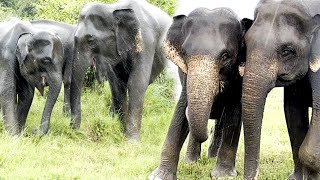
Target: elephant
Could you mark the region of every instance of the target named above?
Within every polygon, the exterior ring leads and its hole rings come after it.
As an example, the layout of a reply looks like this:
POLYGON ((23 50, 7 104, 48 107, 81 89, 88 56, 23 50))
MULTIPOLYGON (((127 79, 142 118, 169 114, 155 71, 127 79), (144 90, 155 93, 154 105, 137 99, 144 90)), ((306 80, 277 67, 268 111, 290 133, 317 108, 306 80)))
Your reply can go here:
POLYGON ((63 47, 64 57, 63 55, 64 60, 63 68, 62 75, 63 73, 64 95, 64 102, 63 111, 65 115, 70 116, 71 112, 70 103, 70 95, 71 77, 74 53, 74 35, 76 28, 76 26, 70 24, 48 20, 34 20, 36 21, 31 21, 32 26, 40 30, 51 31, 53 30, 59 37, 62 43, 63 47))
POLYGON ((105 71, 107 79, 110 85, 112 98, 111 113, 117 113, 124 128, 124 133, 128 140, 132 142, 136 142, 140 141, 140 134, 143 105, 145 92, 149 84, 153 82, 166 65, 167 60, 162 49, 162 44, 165 38, 167 30, 172 22, 171 18, 163 11, 144 0, 123 0, 113 4, 93 3, 87 3, 80 12, 80 16, 75 34, 75 49, 76 53, 73 67, 71 87, 71 112, 72 117, 71 128, 79 128, 81 121, 81 86, 85 76, 86 69, 94 62, 97 68, 106 67, 105 71))
POLYGON ((288 179, 320 179, 320 158, 319 113, 320 77, 318 70, 320 62, 318 57, 320 51, 319 44, 320 40, 319 35, 318 28, 320 24, 320 2, 313 0, 302 1, 296 0, 279 1, 275 0, 261 0, 256 7, 253 24, 245 36, 245 43, 247 47, 246 58, 246 66, 243 79, 242 100, 242 119, 244 127, 245 154, 244 175, 244 179, 258 179, 258 173, 261 130, 264 107, 267 95, 273 87, 284 87, 284 107, 285 117, 291 145, 294 164, 294 170, 288 179), (309 127, 308 107, 312 107, 312 113, 311 122, 309 127))
POLYGON ((236 176, 235 161, 241 127, 241 110, 242 78, 239 72, 239 67, 245 60, 245 52, 244 35, 250 22, 240 20, 236 14, 229 8, 218 8, 211 10, 204 8, 197 8, 191 12, 188 16, 182 15, 175 16, 172 24, 168 32, 167 38, 164 48, 169 59, 175 63, 179 68, 179 72, 182 88, 180 98, 178 102, 165 140, 163 146, 160 165, 149 175, 148 179, 176 179, 177 167, 181 148, 190 130, 188 151, 187 154, 192 159, 198 158, 202 142, 208 138, 207 129, 208 119, 218 119, 216 128, 222 128, 222 137, 218 153, 216 168, 211 173, 211 177, 236 176))
POLYGON ((45 86, 49 86, 49 89, 46 104, 42 116, 41 124, 39 129, 35 129, 33 133, 43 133, 47 132, 53 107, 60 92, 62 79, 63 51, 62 44, 59 37, 54 32, 39 30, 33 27, 30 22, 22 21, 16 21, 12 22, 5 22, 0 24, 0 44, 1 48, 0 55, 0 100, 3 113, 5 128, 10 135, 19 135, 24 127, 26 120, 34 95, 34 88, 37 88, 43 96, 45 86))

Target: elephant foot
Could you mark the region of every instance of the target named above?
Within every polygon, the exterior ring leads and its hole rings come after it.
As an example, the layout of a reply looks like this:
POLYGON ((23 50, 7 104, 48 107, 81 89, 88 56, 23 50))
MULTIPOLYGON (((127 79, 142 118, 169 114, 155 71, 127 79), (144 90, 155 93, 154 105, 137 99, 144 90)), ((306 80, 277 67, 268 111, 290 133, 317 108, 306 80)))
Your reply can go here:
POLYGON ((228 177, 236 177, 237 175, 237 173, 235 167, 227 167, 217 166, 213 171, 212 169, 211 175, 210 173, 211 177, 211 178, 215 178, 228 177))
POLYGON ((208 149, 207 156, 207 158, 216 158, 218 153, 218 147, 214 146, 210 146, 208 149))
POLYGON ((42 136, 46 134, 47 133, 37 128, 36 128, 32 130, 32 135, 38 136, 42 136))
POLYGON ((190 152, 188 151, 187 151, 184 162, 187 163, 193 163, 200 159, 201 155, 200 157, 201 151, 194 150, 190 152))
POLYGON ((70 106, 66 105, 64 105, 63 108, 63 112, 65 117, 71 117, 71 110, 70 106))
POLYGON ((320 172, 318 173, 309 173, 308 178, 306 179, 311 180, 319 180, 320 178, 320 172))
POLYGON ((140 141, 140 134, 127 134, 125 135, 128 140, 129 143, 139 143, 140 141))
POLYGON ((151 180, 175 180, 177 179, 176 174, 173 173, 167 169, 163 169, 159 167, 156 169, 149 175, 148 179, 151 180))
POLYGON ((73 129, 79 129, 80 128, 80 124, 79 123, 71 122, 70 124, 70 128, 73 129))
POLYGON ((288 180, 299 180, 303 179, 303 175, 301 173, 293 172, 293 173, 289 175, 288 180))

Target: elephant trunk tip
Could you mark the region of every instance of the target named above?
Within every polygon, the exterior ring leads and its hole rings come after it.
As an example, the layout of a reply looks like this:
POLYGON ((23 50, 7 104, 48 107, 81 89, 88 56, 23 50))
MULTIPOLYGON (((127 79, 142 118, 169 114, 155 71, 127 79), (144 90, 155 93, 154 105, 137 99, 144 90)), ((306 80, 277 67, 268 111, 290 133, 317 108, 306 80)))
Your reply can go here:
POLYGON ((192 132, 191 133, 193 137, 196 141, 200 143, 205 142, 208 138, 207 128, 204 128, 200 130, 195 129, 191 127, 191 129, 194 129, 190 131, 192 132))

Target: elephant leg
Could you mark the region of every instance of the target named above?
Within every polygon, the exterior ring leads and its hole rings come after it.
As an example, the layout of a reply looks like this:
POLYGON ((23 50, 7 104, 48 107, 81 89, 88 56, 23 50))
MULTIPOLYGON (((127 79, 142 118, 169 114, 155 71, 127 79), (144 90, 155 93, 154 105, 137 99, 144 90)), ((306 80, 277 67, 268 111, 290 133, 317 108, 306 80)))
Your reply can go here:
MULTIPOLYGON (((113 115, 118 114, 119 116, 120 121, 124 124, 124 120, 125 114, 127 111, 127 78, 123 77, 128 75, 113 74, 109 73, 107 77, 111 77, 108 80, 111 90, 112 98, 112 102, 110 112, 113 115)), ((124 72, 123 66, 121 69, 117 68, 116 70, 111 70, 114 72, 124 72)))
POLYGON ((63 113, 68 117, 72 116, 71 115, 71 100, 70 93, 71 83, 72 67, 74 58, 73 53, 73 47, 66 48, 66 51, 64 52, 65 56, 65 60, 64 58, 65 64, 63 76, 64 90, 64 98, 63 113))
POLYGON ((209 158, 215 158, 217 156, 219 148, 220 148, 222 137, 222 130, 223 130, 221 118, 219 119, 217 119, 215 124, 214 129, 212 127, 212 137, 209 146, 207 156, 209 158))
POLYGON ((32 103, 34 95, 34 87, 30 86, 27 82, 23 82, 25 83, 20 83, 18 89, 17 87, 18 98, 18 102, 17 111, 19 127, 19 131, 22 131, 25 125, 26 119, 32 103))
POLYGON ((241 131, 241 103, 237 103, 237 104, 228 105, 226 106, 221 118, 222 122, 223 129, 223 133, 221 145, 219 150, 218 153, 217 163, 215 168, 211 173, 211 177, 216 177, 214 178, 228 176, 233 177, 237 176, 237 173, 235 167, 235 162, 238 145, 240 133, 241 131))
POLYGON ((185 159, 185 163, 187 163, 196 162, 199 158, 200 160, 201 152, 201 143, 197 142, 193 137, 192 134, 189 134, 189 139, 186 155, 185 159))
POLYGON ((71 114, 70 99, 70 89, 71 83, 69 82, 64 82, 64 99, 63 110, 64 116, 65 114, 68 118, 71 114))
POLYGON ((128 83, 128 112, 125 119, 125 134, 128 139, 134 141, 140 141, 140 134, 142 114, 143 109, 144 97, 150 80, 152 65, 151 59, 153 59, 153 55, 151 56, 143 55, 142 59, 135 59, 132 61, 137 61, 133 66, 132 64, 132 69, 129 76, 128 83))
POLYGON ((284 87, 284 108, 287 126, 288 131, 290 139, 293 157, 294 163, 294 169, 293 173, 289 177, 289 179, 302 179, 306 175, 304 169, 300 160, 298 156, 299 149, 305 137, 308 130, 309 123, 308 116, 308 101, 307 103, 308 98, 306 95, 305 88, 303 91, 304 86, 298 82, 298 84, 295 84, 288 87, 284 87))
POLYGON ((179 159, 179 155, 183 144, 189 132, 187 119, 185 115, 185 111, 187 106, 186 89, 185 85, 184 85, 178 102, 169 128, 165 141, 162 148, 160 165, 147 177, 151 180, 156 179, 163 179, 172 180, 177 179, 176 172, 177 174, 177 167, 179 159))
POLYGON ((2 109, 4 121, 4 125, 7 132, 11 135, 20 135, 19 126, 15 109, 16 105, 16 94, 12 92, 8 93, 3 97, 2 98, 4 99, 2 103, 2 109))

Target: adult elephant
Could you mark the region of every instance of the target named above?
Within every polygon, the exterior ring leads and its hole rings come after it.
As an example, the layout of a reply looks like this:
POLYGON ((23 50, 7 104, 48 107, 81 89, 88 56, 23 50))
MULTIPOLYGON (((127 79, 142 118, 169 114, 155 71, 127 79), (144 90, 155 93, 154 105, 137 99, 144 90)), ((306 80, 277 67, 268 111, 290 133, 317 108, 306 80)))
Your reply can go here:
POLYGON ((294 164, 294 170, 288 179, 319 179, 320 163, 319 109, 319 83, 319 54, 320 50, 318 45, 320 41, 318 32, 315 29, 319 27, 320 19, 318 13, 320 13, 320 2, 313 0, 304 1, 294 0, 283 1, 273 0, 263 0, 256 6, 254 23, 247 33, 245 38, 247 49, 246 68, 243 81, 242 116, 244 127, 245 153, 245 168, 244 179, 257 179, 259 158, 261 129, 263 113, 266 97, 269 91, 276 86, 284 86, 284 107, 286 120, 292 149, 294 164), (309 130, 308 106, 312 105, 313 110, 311 124, 309 130), (310 84, 306 75, 310 66, 310 84))
POLYGON ((49 90, 45 107, 42 116, 41 124, 39 129, 35 129, 33 133, 44 133, 48 131, 50 118, 52 110, 60 91, 62 79, 63 51, 62 44, 59 38, 54 32, 44 31, 40 31, 32 27, 31 23, 22 21, 15 21, 0 24, 1 28, 0 35, 0 43, 1 47, 0 56, 0 99, 4 118, 5 128, 9 133, 15 135, 20 133, 24 126, 33 98, 35 86, 41 94, 43 94, 45 86, 49 86, 49 90))
POLYGON ((204 8, 198 8, 193 11, 187 16, 182 15, 174 17, 174 21, 168 32, 167 41, 165 48, 170 60, 179 66, 180 77, 182 84, 182 92, 179 100, 162 149, 160 165, 150 174, 149 179, 176 179, 176 175, 179 158, 179 154, 186 137, 190 130, 190 139, 191 149, 187 150, 195 153, 190 157, 197 158, 201 143, 207 139, 207 124, 209 118, 217 119, 221 120, 223 136, 218 154, 218 158, 216 168, 211 172, 211 176, 215 177, 230 176, 236 176, 235 161, 241 126, 241 97, 242 79, 239 74, 238 68, 243 60, 245 49, 243 37, 247 26, 241 23, 237 16, 231 9, 225 8, 219 8, 211 10, 204 8))
POLYGON ((144 96, 148 86, 164 68, 166 60, 161 47, 167 31, 171 23, 171 19, 165 12, 143 0, 128 0, 123 1, 119 1, 113 4, 89 3, 81 10, 78 24, 75 36, 75 46, 76 54, 72 76, 71 92, 72 128, 79 128, 81 120, 81 88, 87 68, 93 63, 98 67, 107 64, 105 71, 106 71, 112 94, 112 104, 111 111, 119 114, 120 118, 123 123, 126 137, 130 140, 136 141, 140 141, 140 133, 144 96))
POLYGON ((63 46, 63 53, 64 51, 63 57, 64 61, 63 62, 63 72, 62 70, 64 89, 64 102, 63 111, 66 115, 70 115, 71 113, 70 102, 70 93, 71 79, 72 69, 74 49, 74 35, 76 28, 76 26, 61 22, 59 22, 48 20, 37 20, 35 21, 31 21, 32 26, 37 29, 41 30, 50 31, 54 31, 61 41, 63 46))

